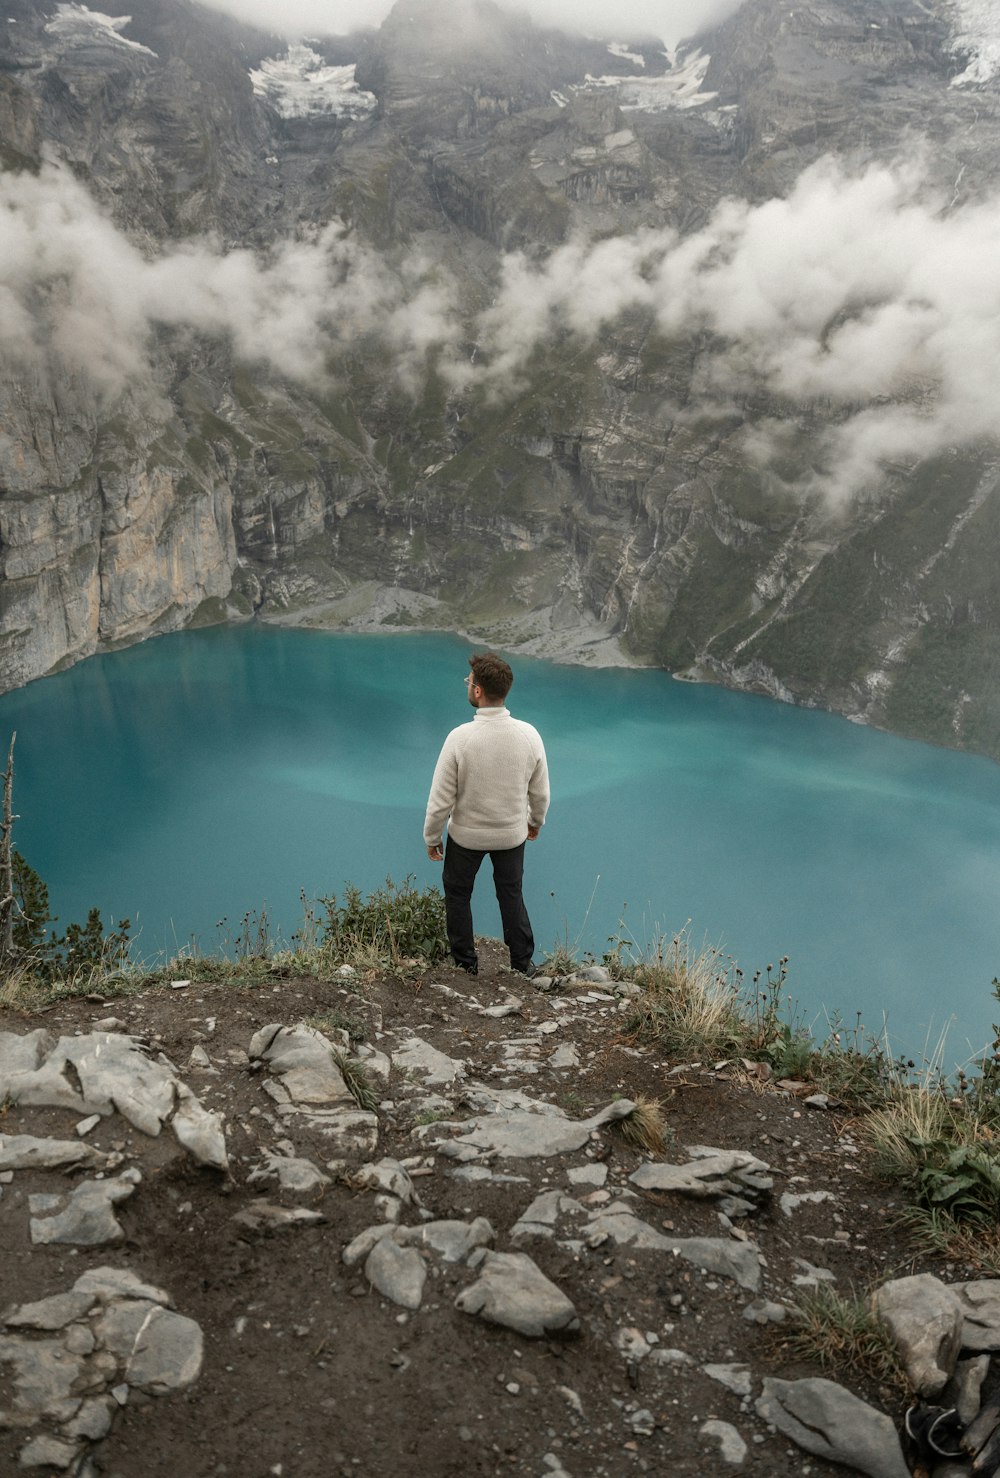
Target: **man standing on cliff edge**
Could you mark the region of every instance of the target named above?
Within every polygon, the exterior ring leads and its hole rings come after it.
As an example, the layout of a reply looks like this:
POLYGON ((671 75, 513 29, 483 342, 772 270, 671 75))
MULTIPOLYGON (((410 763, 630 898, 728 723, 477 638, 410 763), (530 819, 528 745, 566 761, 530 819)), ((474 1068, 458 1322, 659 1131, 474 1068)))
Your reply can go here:
POLYGON ((443 877, 449 943, 455 963, 472 975, 479 973, 470 903, 475 879, 485 854, 490 855, 503 930, 512 968, 528 975, 532 971, 533 935, 522 893, 525 842, 537 838, 549 805, 548 769, 542 740, 533 726, 512 717, 503 703, 514 681, 510 665, 489 652, 469 658, 471 673, 466 679, 468 701, 476 711, 473 720, 453 729, 446 739, 435 768, 424 824, 424 838, 430 860, 444 860, 443 877), (443 829, 448 822, 447 850, 443 850, 443 829))

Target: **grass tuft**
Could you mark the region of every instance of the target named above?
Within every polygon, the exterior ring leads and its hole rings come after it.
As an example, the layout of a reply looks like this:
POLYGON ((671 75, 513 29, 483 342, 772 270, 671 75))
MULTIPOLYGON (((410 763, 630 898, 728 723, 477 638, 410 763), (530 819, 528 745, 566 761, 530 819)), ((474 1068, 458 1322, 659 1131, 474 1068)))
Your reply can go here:
POLYGON ((377 1112, 380 1099, 380 1095, 367 1070, 358 1060, 351 1058, 345 1053, 334 1050, 334 1058, 348 1088, 361 1109, 371 1113, 377 1112))
POLYGON ((664 1154, 669 1133, 664 1121, 662 1105, 659 1101, 639 1096, 635 1101, 635 1108, 628 1116, 616 1121, 617 1128, 627 1142, 636 1148, 656 1154, 664 1154))
POLYGON ((817 1360, 827 1370, 854 1379, 859 1369, 876 1381, 905 1395, 909 1393, 909 1384, 899 1359, 893 1338, 865 1297, 854 1295, 848 1297, 827 1286, 820 1286, 815 1292, 804 1297, 792 1311, 797 1326, 784 1345, 787 1353, 795 1357, 817 1360))

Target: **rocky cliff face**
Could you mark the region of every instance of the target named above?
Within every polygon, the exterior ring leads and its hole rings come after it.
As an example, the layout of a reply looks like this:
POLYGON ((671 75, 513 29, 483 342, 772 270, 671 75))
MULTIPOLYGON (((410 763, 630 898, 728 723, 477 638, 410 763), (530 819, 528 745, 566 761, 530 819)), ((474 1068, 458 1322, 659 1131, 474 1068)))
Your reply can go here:
MULTIPOLYGON (((107 646, 194 622, 249 616, 327 624, 442 624, 537 652, 652 663, 836 710, 948 743, 1000 754, 1000 595, 993 575, 1000 542, 1000 460, 990 437, 969 431, 881 458, 880 471, 836 503, 816 488, 822 450, 858 408, 819 389, 737 374, 705 404, 720 332, 709 313, 668 326, 633 295, 614 316, 597 309, 616 272, 580 281, 574 330, 543 331, 504 383, 475 378, 505 252, 520 251, 538 274, 554 250, 580 240, 634 242, 665 231, 694 244, 726 199, 748 210, 793 193, 805 170, 831 155, 855 173, 924 139, 923 177, 955 212, 994 190, 1000 154, 995 85, 957 88, 952 6, 907 0, 837 0, 792 10, 775 0, 748 0, 728 23, 675 60, 641 37, 614 47, 540 30, 483 0, 407 0, 374 35, 312 45, 311 104, 277 106, 251 76, 284 45, 182 0, 139 0, 129 21, 98 25, 78 8, 15 1, 0 41, 0 185, 46 174, 59 159, 112 220, 138 282, 165 251, 191 267, 157 297, 142 355, 128 373, 94 379, 86 352, 56 336, 27 358, 6 357, 0 389, 0 682, 9 688, 107 646), (333 221, 344 222, 344 274, 363 252, 383 270, 368 309, 409 272, 450 300, 452 367, 419 356, 398 375, 399 329, 373 334, 348 296, 331 316, 322 369, 300 371, 275 319, 262 312, 235 329, 218 304, 240 300, 239 251, 208 281, 204 243, 211 232, 215 266, 234 247, 271 262, 289 241, 308 244, 333 221), (354 87, 352 107, 338 105, 333 87, 354 87)), ((283 256, 274 269, 274 294, 309 303, 306 258, 283 256)), ((67 270, 58 261, 31 302, 48 312, 67 270)), ((920 408, 934 388, 924 367, 904 401, 920 408)), ((860 385, 857 400, 871 411, 887 398, 860 385)), ((426 317, 411 311, 406 333, 418 340, 426 317)), ((844 311, 822 330, 826 344, 843 324, 844 311)))

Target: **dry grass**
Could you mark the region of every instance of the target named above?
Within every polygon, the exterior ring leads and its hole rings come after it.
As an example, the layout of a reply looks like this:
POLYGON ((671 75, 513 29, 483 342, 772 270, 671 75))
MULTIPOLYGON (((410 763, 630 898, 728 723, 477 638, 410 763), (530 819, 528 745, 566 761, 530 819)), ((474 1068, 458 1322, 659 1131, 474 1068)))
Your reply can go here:
POLYGON ((707 944, 697 951, 692 945, 686 928, 668 940, 660 936, 644 954, 628 962, 619 948, 618 963, 644 992, 635 1002, 631 1025, 639 1035, 657 1037, 668 1050, 701 1050, 727 1052, 739 1046, 747 1031, 741 1007, 739 975, 734 960, 724 957, 718 948, 707 944))
POLYGON ((665 1153, 669 1131, 665 1126, 662 1105, 659 1101, 641 1097, 636 1098, 634 1110, 625 1118, 618 1121, 616 1126, 629 1144, 638 1149, 657 1154, 665 1153))
POLYGON ((939 1087, 924 1083, 907 1086, 898 1084, 883 1107, 872 1110, 863 1122, 862 1133, 872 1152, 873 1166, 878 1174, 892 1180, 907 1179, 918 1169, 921 1157, 917 1146, 953 1139, 958 1142, 956 1117, 953 1107, 939 1087))

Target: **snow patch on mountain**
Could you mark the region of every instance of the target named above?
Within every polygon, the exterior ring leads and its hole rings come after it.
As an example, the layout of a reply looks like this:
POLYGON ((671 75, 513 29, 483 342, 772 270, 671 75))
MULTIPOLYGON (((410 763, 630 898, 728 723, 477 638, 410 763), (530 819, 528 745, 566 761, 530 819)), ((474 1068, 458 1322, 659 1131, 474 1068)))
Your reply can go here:
POLYGON ((957 27, 952 42, 952 50, 970 58, 966 70, 952 80, 952 86, 981 85, 1000 78, 1000 14, 994 0, 955 0, 957 27))
POLYGON ((151 49, 120 34, 121 30, 131 22, 132 17, 128 15, 114 17, 90 9, 84 5, 72 3, 60 3, 57 7, 55 16, 45 26, 46 32, 52 35, 68 49, 78 46, 96 44, 113 45, 153 56, 157 55, 151 49))
POLYGON ((255 93, 268 99, 283 118, 330 116, 353 118, 365 116, 378 105, 374 95, 360 89, 355 80, 355 65, 328 65, 320 55, 305 44, 290 45, 284 56, 264 60, 259 69, 249 72, 255 93))
POLYGON ((609 43, 607 48, 610 53, 616 57, 628 60, 645 69, 645 57, 641 54, 629 50, 625 44, 621 43, 609 43))
POLYGON ((672 109, 687 109, 704 106, 716 98, 718 93, 701 91, 710 63, 710 56, 696 48, 689 52, 678 53, 668 71, 659 76, 625 77, 612 75, 597 77, 587 76, 585 87, 589 88, 613 87, 619 90, 619 107, 624 111, 662 112, 672 109))

